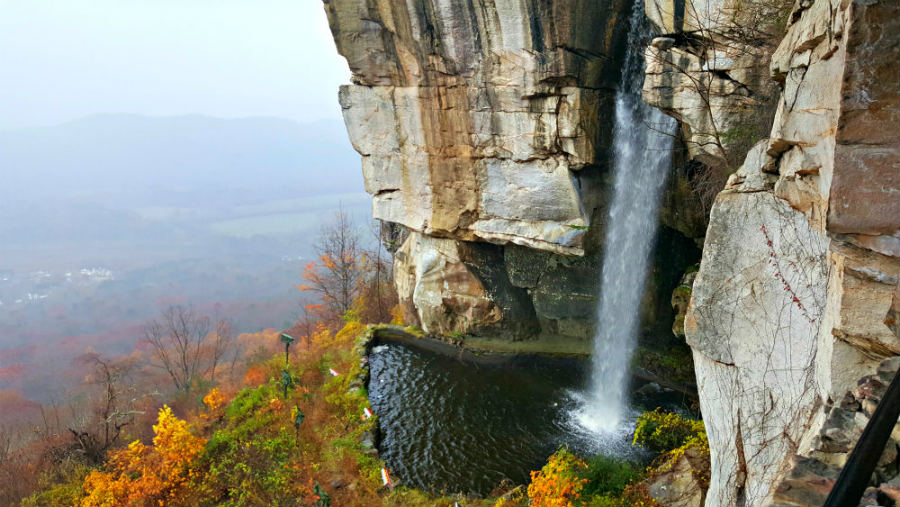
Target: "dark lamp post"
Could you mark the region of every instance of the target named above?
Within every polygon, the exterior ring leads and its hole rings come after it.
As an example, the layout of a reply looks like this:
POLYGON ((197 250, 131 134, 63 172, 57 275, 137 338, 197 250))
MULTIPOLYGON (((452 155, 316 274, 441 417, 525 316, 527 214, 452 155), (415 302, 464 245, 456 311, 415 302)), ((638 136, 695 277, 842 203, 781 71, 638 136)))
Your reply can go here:
POLYGON ((295 339, 291 336, 284 333, 281 333, 280 337, 280 341, 285 344, 285 351, 286 367, 289 363, 289 348, 291 344, 295 342, 295 339))

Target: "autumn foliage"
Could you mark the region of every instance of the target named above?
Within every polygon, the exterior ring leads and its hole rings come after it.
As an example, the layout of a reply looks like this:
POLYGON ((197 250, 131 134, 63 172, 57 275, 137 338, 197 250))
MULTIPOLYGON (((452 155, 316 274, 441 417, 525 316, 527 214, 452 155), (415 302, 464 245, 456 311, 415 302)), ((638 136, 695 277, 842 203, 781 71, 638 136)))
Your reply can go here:
MULTIPOLYGON (((315 244, 317 259, 306 264, 301 275, 304 282, 297 287, 302 291, 308 291, 319 295, 320 302, 305 305, 306 312, 334 331, 341 327, 343 317, 351 310, 364 323, 388 322, 391 318, 391 309, 398 302, 392 279, 390 256, 383 251, 380 245, 371 250, 362 249, 358 230, 344 212, 337 212, 330 223, 324 225, 315 244)), ((376 243, 381 238, 375 237, 376 243)))
POLYGON ((528 487, 528 495, 531 500, 531 507, 575 507, 581 496, 581 492, 588 480, 580 477, 580 473, 586 468, 586 464, 580 459, 566 449, 561 449, 551 456, 545 466, 539 471, 531 472, 531 483, 528 487))
POLYGON ((97 470, 91 472, 85 479, 84 488, 87 494, 80 504, 84 507, 191 505, 192 499, 190 493, 190 482, 196 475, 190 466, 202 452, 206 443, 204 439, 193 434, 189 424, 173 415, 171 408, 164 406, 159 412, 157 424, 153 426, 155 434, 152 447, 135 440, 126 448, 111 453, 105 471, 97 470))
POLYGON ((306 339, 303 347, 295 346, 287 366, 282 352, 251 359, 244 380, 250 381, 233 389, 220 385, 209 390, 197 406, 180 417, 167 405, 158 410, 152 438, 110 450, 103 464, 63 479, 64 483, 50 484, 27 501, 28 505, 115 506, 246 505, 296 505, 300 506, 335 505, 420 505, 427 496, 420 494, 398 498, 392 491, 380 491, 379 472, 384 463, 364 451, 361 435, 372 429, 374 422, 360 416, 369 403, 363 391, 349 389, 350 379, 359 372, 359 359, 352 346, 367 328, 349 313, 343 328, 334 334, 323 328, 306 339), (292 380, 286 396, 281 379, 285 368, 292 380), (331 368, 342 373, 336 377, 328 373, 331 368))

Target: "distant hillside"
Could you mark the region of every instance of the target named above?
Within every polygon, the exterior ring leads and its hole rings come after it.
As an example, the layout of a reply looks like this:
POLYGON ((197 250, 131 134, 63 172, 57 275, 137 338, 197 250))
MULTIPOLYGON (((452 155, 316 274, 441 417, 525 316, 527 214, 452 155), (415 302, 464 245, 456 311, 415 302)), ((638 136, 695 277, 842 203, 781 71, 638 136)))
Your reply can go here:
POLYGON ((358 156, 349 145, 343 124, 337 120, 302 124, 290 120, 264 117, 236 119, 221 119, 196 115, 156 118, 124 114, 102 114, 88 117, 53 127, 0 131, 0 164, 3 170, 4 185, 0 186, 0 201, 30 201, 38 198, 91 200, 96 196, 113 205, 216 206, 236 198, 246 204, 254 201, 331 193, 363 192, 358 156))
POLYGON ((325 214, 341 205, 360 218, 368 216, 369 203, 364 194, 358 154, 351 148, 341 121, 320 121, 308 124, 276 118, 221 119, 196 115, 156 118, 124 114, 100 114, 52 127, 0 131, 0 166, 4 180, 0 188, 0 234, 7 244, 42 244, 55 241, 124 240, 165 241, 176 229, 189 238, 203 233, 247 237, 257 234, 272 236, 309 229, 325 214))
POLYGON ((142 324, 172 302, 194 305, 198 310, 229 315, 238 331, 253 331, 269 325, 289 325, 297 318, 304 298, 296 288, 304 263, 314 255, 311 246, 321 224, 342 206, 363 229, 370 214, 370 201, 364 191, 359 158, 346 139, 343 124, 334 120, 305 124, 274 118, 219 119, 199 116, 152 118, 130 115, 98 115, 52 127, 0 131, 0 389, 16 388, 32 396, 44 396, 67 383, 59 377, 71 359, 91 347, 120 354, 132 350, 142 324), (81 274, 84 269, 111 273, 100 280, 81 274))

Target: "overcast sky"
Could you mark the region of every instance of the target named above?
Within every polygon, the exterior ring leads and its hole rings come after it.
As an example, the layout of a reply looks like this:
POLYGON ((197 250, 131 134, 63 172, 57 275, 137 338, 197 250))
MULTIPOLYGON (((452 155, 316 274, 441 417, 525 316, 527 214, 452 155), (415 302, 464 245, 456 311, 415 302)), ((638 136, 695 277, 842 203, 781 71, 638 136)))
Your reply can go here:
POLYGON ((339 85, 350 81, 346 62, 337 54, 320 0, 0 0, 0 128, 52 125, 96 113, 120 112, 153 115, 203 114, 223 117, 276 116, 305 121, 341 117, 336 93, 339 85))

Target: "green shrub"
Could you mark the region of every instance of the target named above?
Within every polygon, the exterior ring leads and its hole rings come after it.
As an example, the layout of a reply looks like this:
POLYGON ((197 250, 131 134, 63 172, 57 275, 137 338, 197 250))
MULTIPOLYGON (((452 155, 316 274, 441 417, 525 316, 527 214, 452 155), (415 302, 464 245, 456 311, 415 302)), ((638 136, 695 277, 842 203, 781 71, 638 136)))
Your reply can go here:
POLYGON ((211 435, 201 458, 201 464, 207 471, 203 483, 195 485, 198 490, 202 490, 211 501, 229 505, 251 505, 262 504, 273 505, 279 503, 293 476, 293 470, 289 468, 292 456, 298 446, 288 407, 282 400, 278 385, 273 379, 257 388, 245 388, 238 393, 225 410, 225 421, 211 435))
POLYGON ((597 455, 587 461, 585 470, 580 474, 581 478, 589 480, 582 490, 583 497, 588 497, 608 495, 614 497, 620 495, 627 485, 639 475, 640 471, 636 466, 626 461, 619 460, 601 455, 597 455))
POLYGON ((705 428, 702 421, 693 420, 684 418, 675 413, 667 412, 658 408, 652 411, 641 414, 637 419, 633 442, 634 445, 640 445, 655 452, 664 453, 679 448, 692 441, 701 442, 706 442, 705 428))
POLYGON ((695 383, 696 378, 693 366, 693 361, 690 348, 684 342, 662 349, 655 349, 639 347, 633 358, 633 365, 638 366, 672 382, 689 385, 695 383))
POLYGON ((619 494, 611 494, 607 493, 590 497, 583 503, 583 507, 629 507, 621 497, 619 494))
POLYGON ((54 480, 47 476, 41 478, 39 482, 39 490, 33 494, 21 500, 21 505, 25 507, 66 506, 78 505, 85 494, 83 486, 85 476, 91 471, 90 467, 78 465, 72 469, 65 472, 54 480))

